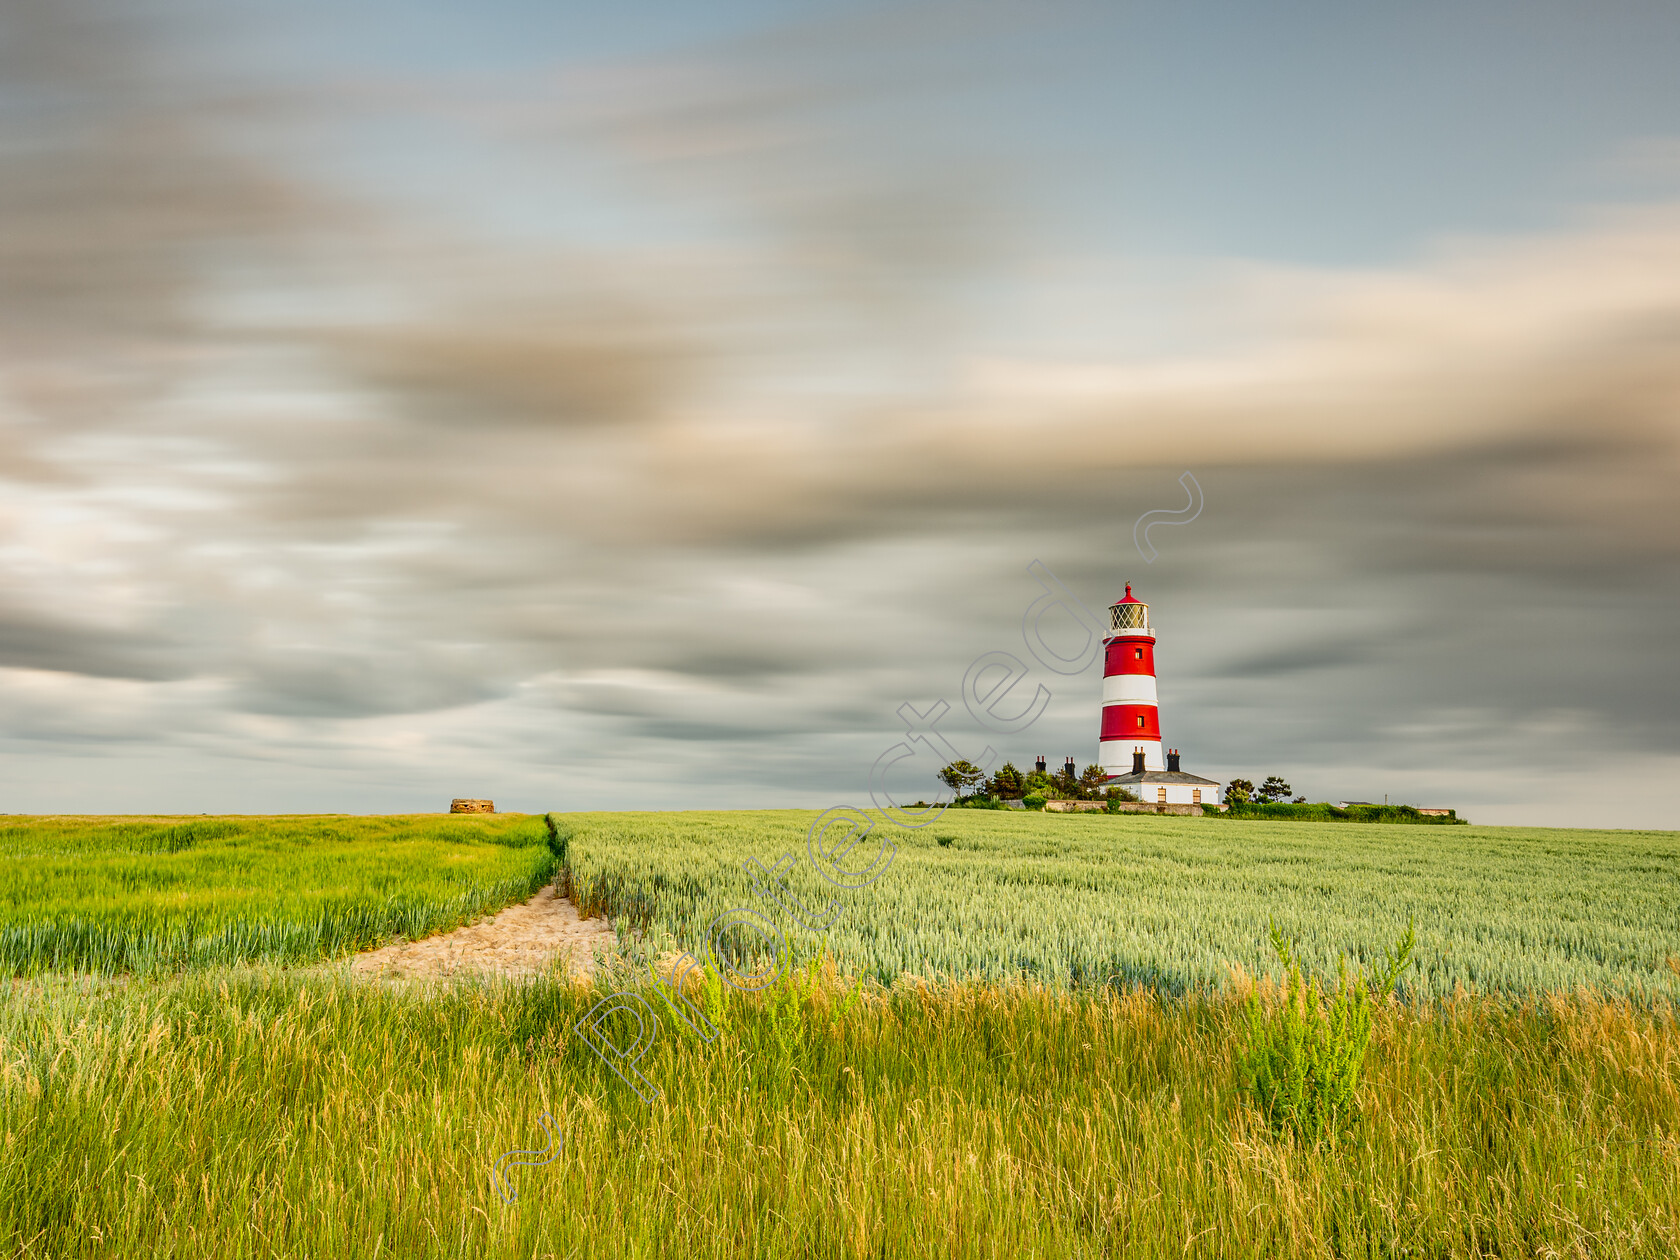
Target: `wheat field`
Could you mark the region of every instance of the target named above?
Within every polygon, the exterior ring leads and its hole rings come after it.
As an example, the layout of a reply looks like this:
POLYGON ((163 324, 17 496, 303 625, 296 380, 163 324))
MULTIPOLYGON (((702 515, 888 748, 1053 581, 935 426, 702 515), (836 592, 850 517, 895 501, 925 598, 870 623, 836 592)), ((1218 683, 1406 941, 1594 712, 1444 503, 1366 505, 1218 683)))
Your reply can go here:
POLYGON ((552 878, 557 863, 541 816, 418 816, 391 818, 337 816, 95 819, 0 817, 0 974, 63 970, 108 974, 263 960, 294 964, 338 957, 401 936, 425 936, 528 897, 552 878))
POLYGON ((707 927, 735 906, 770 910, 795 956, 825 945, 842 967, 887 983, 906 972, 929 978, 1033 979, 1056 985, 1145 985, 1171 994, 1216 987, 1269 966, 1268 921, 1295 939, 1308 966, 1332 976, 1340 959, 1371 963, 1415 921, 1420 964, 1402 985, 1407 996, 1442 997, 1460 990, 1518 996, 1587 988, 1637 1000, 1680 999, 1680 834, 1519 828, 1296 823, 1159 816, 950 810, 925 829, 880 827, 858 846, 872 851, 883 833, 897 849, 891 867, 866 889, 840 890, 818 878, 805 848, 814 813, 799 811, 555 815, 565 836, 567 880, 580 906, 609 913, 642 935, 636 959, 682 948, 703 956, 707 927), (784 853, 795 858, 788 885, 808 908, 839 907, 826 932, 809 932, 756 893, 745 866, 751 858, 770 868, 784 853))
POLYGON ((22 820, 7 834, 6 872, 32 866, 57 900, 7 903, 12 925, 175 911, 169 897, 208 888, 234 923, 307 924, 323 904, 384 907, 398 887, 448 925, 464 892, 510 899, 549 862, 586 903, 613 906, 627 940, 622 966, 595 979, 395 987, 357 979, 316 943, 285 959, 127 945, 140 966, 52 967, 34 953, 0 1004, 0 1254, 22 1257, 489 1258, 994 1257, 1672 1257, 1680 1245, 1680 1021, 1676 1021, 1672 835, 1395 827, 1341 835, 1332 825, 970 812, 908 836, 880 880, 849 898, 825 937, 786 923, 790 969, 763 993, 736 993, 709 971, 692 994, 719 1034, 707 1043, 668 1013, 641 967, 669 945, 695 945, 713 910, 754 904, 743 863, 798 852, 810 813, 571 815, 524 819, 22 820), (1353 1128, 1341 1141, 1311 1147, 1275 1134, 1244 1097, 1238 1066, 1250 991, 1275 1004, 1263 950, 1266 917, 1275 917, 1321 967, 1393 943, 1392 926, 1416 919, 1422 966, 1403 998, 1379 1004, 1353 1128), (642 1099, 579 1036, 577 1022, 624 984, 664 1013, 640 1069, 658 1095, 642 1099), (248 887, 228 848, 264 855, 248 887))

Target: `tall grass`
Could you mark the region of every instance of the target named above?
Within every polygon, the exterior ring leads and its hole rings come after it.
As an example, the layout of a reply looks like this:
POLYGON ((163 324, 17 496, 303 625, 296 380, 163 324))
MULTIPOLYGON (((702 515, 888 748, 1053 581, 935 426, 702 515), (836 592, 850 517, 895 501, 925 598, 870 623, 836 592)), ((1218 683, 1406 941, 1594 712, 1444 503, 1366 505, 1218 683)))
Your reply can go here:
MULTIPOLYGON (((789 884, 810 908, 839 903, 840 915, 822 938, 843 967, 888 983, 903 973, 1085 985, 1145 984, 1174 994, 1223 987, 1233 965, 1264 972, 1269 918, 1291 939, 1306 973, 1333 977, 1342 957, 1373 967, 1415 919, 1419 965, 1401 982, 1405 996, 1450 996, 1459 989, 1516 996, 1584 987, 1641 1000, 1680 1000, 1680 972, 1666 963, 1680 948, 1680 834, 1254 821, 1237 826, 1195 817, 954 811, 918 832, 880 825, 851 860, 861 868, 882 833, 898 846, 894 864, 870 887, 848 893, 821 882, 806 859, 806 811, 556 815, 569 837, 564 881, 582 908, 615 916, 637 959, 680 947, 702 954, 704 934, 715 916, 740 905, 777 913, 753 889, 743 865, 751 857, 770 867, 785 852, 797 859, 789 884)), ((782 915, 780 924, 796 951, 816 948, 819 939, 782 915)))
POLYGON ((0 1010, 0 1253, 40 1257, 315 1257, 992 1257, 1673 1256, 1680 1248, 1680 1033, 1672 1009, 1573 995, 1517 1003, 1466 997, 1428 1006, 1381 1005, 1374 1011, 1361 1126, 1333 1150, 1277 1140, 1242 1097, 1234 1052, 1246 1020, 1242 991, 1171 1000, 1147 993, 981 984, 860 990, 833 975, 750 998, 720 989, 719 1038, 709 1046, 667 1027, 642 1067, 663 1093, 646 1105, 576 1040, 571 1027, 601 992, 544 982, 516 988, 470 987, 428 996, 271 972, 211 972, 118 988, 44 976, 0 1010), (517 1203, 504 1206, 488 1175, 504 1151, 543 1146, 542 1111, 565 1136, 562 1155, 544 1168, 513 1167, 517 1203))
POLYGON ((541 818, 500 815, 468 819, 434 816, 403 818, 304 817, 182 820, 0 819, 0 973, 27 974, 51 969, 105 973, 175 969, 261 959, 291 964, 336 957, 401 936, 417 937, 444 930, 532 894, 552 878, 557 862, 541 818))

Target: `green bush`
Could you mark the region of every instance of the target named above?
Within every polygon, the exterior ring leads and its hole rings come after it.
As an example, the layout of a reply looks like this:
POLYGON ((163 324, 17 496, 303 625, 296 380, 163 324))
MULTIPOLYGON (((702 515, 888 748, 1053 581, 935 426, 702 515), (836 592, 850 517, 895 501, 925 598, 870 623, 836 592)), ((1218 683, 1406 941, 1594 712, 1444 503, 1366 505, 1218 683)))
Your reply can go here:
POLYGON ((1033 793, 1023 797, 1023 804, 1027 810, 1043 810, 1047 798, 1043 795, 1038 793, 1033 793))
POLYGON ((1238 819, 1261 819, 1279 821, 1344 821, 1374 823, 1434 824, 1455 825, 1467 822, 1452 813, 1445 815, 1422 815, 1415 807, 1407 805, 1385 805, 1355 806, 1345 809, 1326 803, 1257 802, 1235 801, 1225 816, 1238 819))
POLYGON ((1415 924, 1388 955, 1386 969, 1368 984, 1362 968, 1349 977, 1344 959, 1339 965, 1335 993, 1323 994, 1316 978, 1305 981, 1292 945, 1273 923, 1270 928, 1272 944, 1286 971, 1283 1000, 1275 1011, 1266 1011, 1256 989, 1248 1001, 1248 1038, 1239 1065, 1244 1091, 1277 1136, 1290 1133, 1307 1144, 1333 1141, 1358 1121, 1357 1090, 1370 1040, 1373 991, 1384 997, 1391 994, 1415 947, 1415 924))
POLYGON ((1110 786, 1106 791, 1105 796, 1107 803, 1106 812, 1112 814, 1125 812, 1118 808, 1119 804, 1127 802, 1140 802, 1140 797, 1129 790, 1115 786, 1110 786))

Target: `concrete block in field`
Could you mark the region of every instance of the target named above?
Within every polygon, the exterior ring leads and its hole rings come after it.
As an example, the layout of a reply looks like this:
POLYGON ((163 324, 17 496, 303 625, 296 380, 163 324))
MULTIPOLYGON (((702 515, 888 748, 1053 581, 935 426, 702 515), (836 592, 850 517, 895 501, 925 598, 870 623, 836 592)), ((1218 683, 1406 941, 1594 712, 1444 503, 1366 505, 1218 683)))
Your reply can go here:
POLYGON ((493 801, 484 799, 458 798, 451 801, 450 813, 495 813, 493 801))

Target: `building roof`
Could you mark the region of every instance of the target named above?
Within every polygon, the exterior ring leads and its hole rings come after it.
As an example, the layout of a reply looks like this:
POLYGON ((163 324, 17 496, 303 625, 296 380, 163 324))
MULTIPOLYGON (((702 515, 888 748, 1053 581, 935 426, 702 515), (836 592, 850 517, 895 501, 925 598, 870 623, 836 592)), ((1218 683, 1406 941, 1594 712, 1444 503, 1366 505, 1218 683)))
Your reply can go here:
POLYGON ((1218 782, 1180 771, 1144 771, 1106 778, 1103 782, 1105 786, 1126 786, 1136 784, 1182 784, 1218 786, 1218 782))

